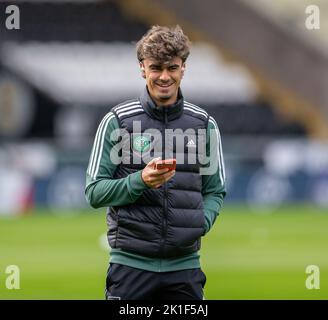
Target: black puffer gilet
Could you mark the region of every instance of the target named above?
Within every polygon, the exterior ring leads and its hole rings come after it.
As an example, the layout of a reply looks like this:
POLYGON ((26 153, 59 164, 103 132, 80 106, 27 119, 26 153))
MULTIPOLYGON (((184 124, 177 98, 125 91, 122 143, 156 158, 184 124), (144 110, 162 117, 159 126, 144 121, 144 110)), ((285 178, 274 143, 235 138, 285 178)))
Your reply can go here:
POLYGON ((133 160, 141 156, 133 147, 134 138, 143 134, 151 128, 158 130, 162 135, 154 139, 153 144, 162 142, 162 152, 160 156, 164 159, 173 157, 178 159, 175 176, 159 188, 145 190, 135 203, 125 206, 108 208, 107 220, 108 228, 108 240, 111 248, 119 248, 125 251, 150 257, 165 258, 182 256, 200 250, 200 238, 204 234, 205 224, 202 191, 202 177, 199 173, 200 164, 199 157, 206 151, 198 146, 199 140, 206 141, 206 131, 208 120, 208 115, 197 107, 185 102, 179 89, 178 101, 170 106, 160 107, 156 106, 150 97, 146 88, 139 100, 128 101, 117 106, 112 109, 125 133, 123 140, 130 139, 130 148, 125 154, 125 161, 119 165, 115 173, 114 179, 125 178, 130 174, 143 169, 146 164, 141 161, 134 161, 140 163, 133 163, 133 160), (187 133, 189 129, 193 129, 196 134, 192 138, 185 136, 184 146, 177 148, 176 140, 169 136, 177 129, 181 132, 175 131, 175 136, 187 133), (187 164, 188 154, 196 153, 196 163, 187 164), (139 127, 138 132, 133 131, 133 121, 139 121, 134 123, 135 127, 139 127), (129 162, 126 157, 130 158, 129 162))

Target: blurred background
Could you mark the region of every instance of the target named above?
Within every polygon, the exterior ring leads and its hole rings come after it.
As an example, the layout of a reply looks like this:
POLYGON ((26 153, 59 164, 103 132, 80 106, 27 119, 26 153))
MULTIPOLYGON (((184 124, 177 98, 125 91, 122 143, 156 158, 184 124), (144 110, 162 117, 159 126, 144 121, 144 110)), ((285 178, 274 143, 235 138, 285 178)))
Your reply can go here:
POLYGON ((204 0, 146 0, 4 1, 0 2, 0 299, 103 299, 104 283, 109 256, 106 241, 105 209, 91 210, 84 199, 85 173, 95 133, 101 119, 115 104, 138 96, 145 84, 140 75, 134 45, 151 25, 180 25, 193 43, 182 87, 185 98, 207 110, 217 120, 221 132, 227 178, 227 196, 221 213, 213 229, 204 239, 201 252, 202 266, 207 276, 206 299, 328 299, 328 291, 328 2, 323 0, 204 0), (8 290, 5 285, 7 265, 17 265, 21 270, 20 290, 8 290), (320 289, 307 290, 305 283, 308 276, 305 272, 307 265, 317 265, 320 269, 320 289), (12 11, 6 12, 7 6, 15 4, 19 9, 19 29, 6 27, 12 11), (320 29, 311 29, 308 25, 314 25, 319 8, 320 29))

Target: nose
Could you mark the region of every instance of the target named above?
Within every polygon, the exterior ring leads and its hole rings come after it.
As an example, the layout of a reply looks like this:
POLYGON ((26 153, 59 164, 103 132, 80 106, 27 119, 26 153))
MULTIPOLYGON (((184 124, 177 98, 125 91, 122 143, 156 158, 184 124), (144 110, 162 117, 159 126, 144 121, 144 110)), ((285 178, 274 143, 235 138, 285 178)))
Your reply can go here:
POLYGON ((161 81, 165 82, 170 80, 170 78, 169 73, 167 69, 165 69, 161 72, 160 79, 161 81))

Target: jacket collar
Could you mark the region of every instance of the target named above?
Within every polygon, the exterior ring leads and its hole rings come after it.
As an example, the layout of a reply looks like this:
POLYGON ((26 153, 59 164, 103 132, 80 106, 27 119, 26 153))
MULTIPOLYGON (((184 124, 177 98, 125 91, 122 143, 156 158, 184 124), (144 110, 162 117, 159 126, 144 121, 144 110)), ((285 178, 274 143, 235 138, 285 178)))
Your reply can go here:
POLYGON ((167 113, 167 118, 169 121, 178 118, 182 115, 184 106, 184 99, 181 91, 179 87, 178 94, 178 100, 174 104, 163 106, 157 106, 152 99, 149 94, 147 86, 146 86, 140 97, 140 101, 145 111, 148 115, 161 121, 164 121, 165 117, 165 113, 167 113))

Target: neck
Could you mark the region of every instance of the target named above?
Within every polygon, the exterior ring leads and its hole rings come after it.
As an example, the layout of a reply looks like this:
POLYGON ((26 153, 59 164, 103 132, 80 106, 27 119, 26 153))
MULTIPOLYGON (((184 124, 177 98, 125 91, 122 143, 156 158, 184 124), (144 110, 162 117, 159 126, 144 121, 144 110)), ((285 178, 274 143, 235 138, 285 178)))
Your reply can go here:
POLYGON ((156 106, 168 106, 173 104, 177 102, 177 95, 176 97, 171 99, 166 100, 162 99, 164 100, 160 100, 154 99, 152 96, 153 101, 155 102, 156 106))

